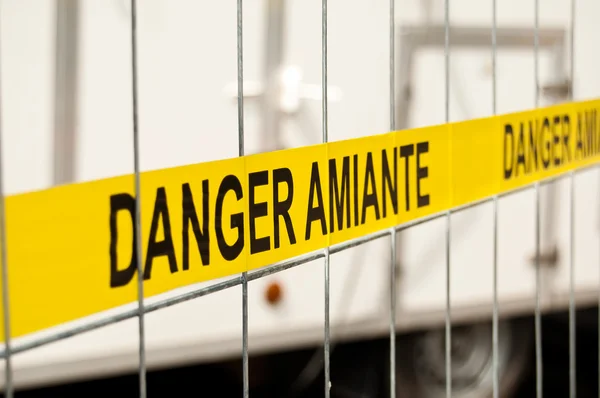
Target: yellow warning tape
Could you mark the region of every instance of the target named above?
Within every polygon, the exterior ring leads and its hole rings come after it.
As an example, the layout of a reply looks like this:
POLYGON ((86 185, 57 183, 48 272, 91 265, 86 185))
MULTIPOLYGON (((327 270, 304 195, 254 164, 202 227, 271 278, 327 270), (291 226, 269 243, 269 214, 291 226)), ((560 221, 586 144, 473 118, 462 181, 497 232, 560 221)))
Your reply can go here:
MULTIPOLYGON (((146 298, 179 287, 251 270, 524 186, 598 161, 600 152, 599 99, 471 121, 397 132, 232 159, 146 172, 141 175, 141 220, 146 298)), ((134 176, 125 176, 64 186, 6 198, 10 305, 13 336, 20 336, 135 301, 137 293, 134 251, 134 176)))

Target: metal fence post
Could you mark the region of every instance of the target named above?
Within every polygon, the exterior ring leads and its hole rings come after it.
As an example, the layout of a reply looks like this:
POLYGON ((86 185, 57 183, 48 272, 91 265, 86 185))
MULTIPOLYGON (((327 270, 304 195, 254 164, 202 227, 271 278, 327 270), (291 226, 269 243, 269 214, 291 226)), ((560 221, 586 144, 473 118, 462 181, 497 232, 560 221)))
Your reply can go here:
MULTIPOLYGON (((390 344, 390 398, 396 398, 396 303, 397 299, 396 294, 396 286, 397 244, 396 225, 390 229, 390 328, 389 332, 390 344)), ((390 0, 389 7, 389 40, 390 44, 389 53, 389 88, 390 128, 391 132, 396 130, 396 120, 395 116, 396 112, 395 89, 395 0, 390 0)))
POLYGON ((131 56, 132 78, 132 93, 133 141, 135 184, 135 229, 136 251, 137 278, 138 294, 138 316, 139 324, 138 328, 139 336, 139 386, 140 398, 146 398, 147 394, 146 389, 146 367, 144 303, 144 280, 142 263, 143 259, 142 246, 141 215, 141 191, 140 168, 139 137, 138 98, 137 35, 137 8, 136 0, 131 0, 131 56))
MULTIPOLYGON (((493 398, 499 398, 499 358, 498 347, 499 333, 498 329, 499 317, 498 292, 498 195, 494 195, 493 202, 493 300, 492 340, 493 348, 493 376, 493 398)), ((495 117, 497 113, 497 0, 492 0, 492 76, 492 113, 495 117)))
MULTIPOLYGON (((536 180, 535 187, 535 261, 536 279, 535 324, 535 341, 536 363, 536 398, 542 398, 542 383, 543 371, 542 366, 541 303, 541 291, 540 248, 541 231, 540 230, 540 184, 536 180)), ((539 0, 535 0, 534 21, 534 69, 535 91, 535 109, 539 107, 539 8, 539 0)))
MULTIPOLYGON (((238 96, 237 100, 238 120, 238 156, 244 156, 244 94, 244 84, 243 43, 243 0, 237 0, 237 76, 238 96)), ((243 379, 243 398, 249 398, 249 364, 248 341, 248 282, 247 273, 243 272, 241 276, 242 292, 242 357, 243 379)))
POLYGON ((3 313, 5 348, 5 398, 12 398, 14 394, 12 367, 12 354, 10 318, 10 306, 8 276, 8 267, 7 263, 8 259, 7 253, 6 218, 5 204, 3 152, 4 148, 2 137, 3 130, 2 125, 2 97, 0 92, 0 239, 2 283, 2 297, 3 313))
MULTIPOLYGON (((569 176, 570 182, 570 199, 569 203, 570 209, 570 225, 569 229, 570 241, 569 276, 569 386, 570 398, 576 398, 576 309, 574 285, 575 271, 575 180, 575 172, 571 171, 569 176)), ((570 73, 569 96, 568 100, 573 102, 574 96, 573 90, 574 88, 574 58, 575 20, 576 4, 575 0, 571 0, 570 43, 570 73)))
MULTIPOLYGON (((451 246, 451 211, 447 211, 446 216, 446 251, 445 255, 446 265, 446 306, 445 329, 445 354, 446 376, 446 394, 447 398, 451 398, 452 394, 452 389, 451 328, 451 295, 450 291, 451 285, 451 258, 450 254, 451 246)), ((445 122, 450 123, 450 14, 450 0, 445 0, 444 19, 445 51, 444 50, 445 62, 445 122)))
MULTIPOLYGON (((325 397, 329 398, 331 389, 330 372, 330 256, 329 247, 324 248, 324 280, 325 284, 324 315, 324 367, 325 397)), ((328 38, 327 27, 327 0, 322 0, 322 98, 322 143, 328 143, 328 93, 327 86, 328 82, 327 75, 328 70, 327 51, 328 38)))

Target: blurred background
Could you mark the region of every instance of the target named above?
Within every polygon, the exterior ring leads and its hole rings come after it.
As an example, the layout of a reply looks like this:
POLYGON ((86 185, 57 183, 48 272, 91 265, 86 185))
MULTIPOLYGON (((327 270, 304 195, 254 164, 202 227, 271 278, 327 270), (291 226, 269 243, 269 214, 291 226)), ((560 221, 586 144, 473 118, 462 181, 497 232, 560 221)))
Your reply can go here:
MULTIPOLYGON (((131 27, 130 0, 0 0, 0 82, 5 190, 13 194, 133 172, 131 27)), ((138 55, 140 150, 142 171, 238 156, 236 36, 236 2, 232 0, 138 0, 138 55)), ((244 0, 245 153, 249 154, 319 143, 321 138, 321 2, 314 0, 244 0)), ((567 178, 541 186, 541 218, 544 397, 567 396, 569 384, 569 256, 575 250, 575 298, 577 305, 577 385, 580 398, 598 395, 598 302, 600 278, 600 174, 597 168, 577 173, 574 218, 577 240, 570 246, 570 184, 567 178)), ((249 336, 251 395, 258 397, 308 397, 323 396, 323 260, 317 260, 249 283, 249 336)), ((450 8, 450 120, 455 121, 492 116, 492 80, 497 79, 497 113, 524 111, 535 106, 534 0, 498 0, 497 70, 493 75, 491 39, 492 0, 452 0, 450 8)), ((239 286, 146 315, 146 332, 149 394, 241 396, 241 290, 239 286)), ((332 397, 388 397, 389 393, 389 241, 388 237, 331 256, 332 397)), ((389 6, 388 0, 330 0, 328 12, 329 136, 332 141, 390 131, 389 6)), ((436 219, 398 233, 397 294, 397 397, 445 397, 444 337, 445 301, 445 219, 436 219)), ((490 202, 451 215, 453 395, 457 397, 489 397, 492 391, 492 334, 493 208, 490 202)), ((499 199, 498 271, 500 376, 502 397, 523 397, 535 394, 535 353, 532 318, 535 305, 535 191, 530 188, 499 199)), ((132 319, 20 354, 13 358, 18 397, 72 397, 95 393, 137 396, 138 320, 132 319)), ((395 12, 396 117, 398 129, 441 124, 445 121, 444 0, 396 0, 395 12)), ((544 106, 567 101, 571 91, 575 102, 600 96, 599 1, 578 0, 575 8, 574 45, 571 49, 571 0, 543 0, 539 6, 539 105, 544 106)), ((104 316, 109 312, 16 340, 15 344, 104 316)), ((204 283, 146 300, 152 301, 201 287, 204 283)))

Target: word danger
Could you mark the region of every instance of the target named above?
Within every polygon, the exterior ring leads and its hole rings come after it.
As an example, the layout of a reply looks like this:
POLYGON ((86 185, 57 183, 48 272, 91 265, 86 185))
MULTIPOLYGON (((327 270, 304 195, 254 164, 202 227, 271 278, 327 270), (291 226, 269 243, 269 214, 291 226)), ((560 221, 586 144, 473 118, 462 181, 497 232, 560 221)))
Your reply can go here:
POLYGON ((577 113, 577 120, 573 121, 568 114, 559 114, 539 119, 524 120, 513 124, 507 123, 504 127, 504 163, 503 176, 505 180, 552 168, 558 168, 571 162, 595 156, 600 154, 600 124, 598 120, 598 113, 596 108, 577 113))
MULTIPOLYGON (((308 241, 312 238, 363 225, 373 219, 378 220, 429 205, 431 197, 421 188, 421 182, 430 174, 423 155, 429 152, 429 141, 382 149, 377 157, 371 152, 328 159, 327 166, 314 162, 290 169, 286 167, 262 170, 242 175, 227 175, 219 182, 217 192, 211 192, 209 180, 205 178, 193 191, 190 182, 177 187, 180 192, 170 193, 163 185, 156 189, 143 266, 143 276, 145 280, 151 279, 154 259, 166 257, 171 274, 190 269, 190 250, 198 250, 202 266, 233 261, 243 254, 247 246, 250 256, 280 248, 284 241, 294 246, 300 238, 308 241), (298 187, 293 175, 300 167, 310 167, 310 181, 298 187), (243 210, 235 212, 225 205, 225 197, 243 204, 243 210), (267 202, 259 200, 256 192, 260 186, 270 192, 267 202), (175 227, 172 215, 176 213, 181 216, 175 227), (182 234, 176 238, 181 247, 174 245, 174 234, 182 234), (301 205, 303 211, 291 211, 301 205), (264 228, 256 227, 259 219, 264 228), (169 195, 181 200, 168 200, 169 195), (264 229, 265 222, 271 225, 264 229)), ((110 196, 110 286, 114 288, 130 284, 137 269, 135 207, 135 198, 126 192, 110 196), (124 231, 123 221, 117 222, 120 211, 131 218, 127 228, 132 228, 131 259, 125 267, 118 263, 119 232, 124 231)))

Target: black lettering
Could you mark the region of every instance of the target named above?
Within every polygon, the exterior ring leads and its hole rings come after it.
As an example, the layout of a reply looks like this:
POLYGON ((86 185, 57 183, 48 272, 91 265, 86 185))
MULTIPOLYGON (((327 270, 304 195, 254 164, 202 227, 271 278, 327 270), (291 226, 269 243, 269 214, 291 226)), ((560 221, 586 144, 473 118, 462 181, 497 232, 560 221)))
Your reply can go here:
POLYGON ((594 154, 597 155, 600 151, 600 131, 598 128, 599 126, 597 122, 597 118, 598 114, 597 109, 593 109, 592 112, 593 113, 592 124, 594 133, 595 141, 595 149, 594 154))
POLYGON ((575 154, 575 158, 579 160, 585 157, 583 145, 583 114, 578 112, 577 119, 576 144, 575 154))
POLYGON ((290 214, 289 213, 293 200, 294 191, 294 187, 292 174, 289 168, 281 168, 273 170, 273 206, 274 242, 274 248, 280 248, 280 217, 282 217, 284 221, 290 243, 292 245, 296 243, 296 239, 290 214), (287 196, 284 200, 280 200, 279 195, 279 184, 286 184, 288 193, 287 196))
POLYGON ((267 216, 268 212, 267 202, 262 202, 256 203, 255 188, 259 186, 263 186, 268 184, 268 171, 264 170, 264 171, 249 173, 248 177, 249 191, 249 218, 250 240, 250 253, 253 254, 270 250, 270 240, 269 236, 257 238, 256 235, 256 218, 267 216))
POLYGON ((409 190, 409 159, 414 153, 414 144, 409 144, 400 147, 400 157, 405 158, 405 193, 406 207, 406 211, 410 211, 409 190))
POLYGON ((598 121, 598 114, 597 109, 593 109, 592 111, 593 115, 593 122, 592 122, 595 140, 596 143, 595 148, 595 154, 596 154, 600 153, 600 131, 598 121))
POLYGON ((569 140, 571 133, 571 128, 570 119, 568 115, 564 115, 562 119, 563 146, 562 153, 562 163, 567 163, 571 162, 572 158, 571 157, 571 153, 569 145, 569 140))
POLYGON ((536 142, 537 144, 537 126, 538 122, 536 119, 535 123, 535 127, 533 121, 529 121, 529 139, 527 159, 527 172, 537 171, 539 166, 538 157, 538 152, 536 142))
POLYGON ((313 162, 311 172, 308 205, 306 226, 305 233, 305 240, 309 240, 311 236, 311 226, 314 221, 320 221, 321 225, 321 232, 324 236, 327 232, 325 215, 321 185, 318 164, 317 162, 313 162), (317 206, 313 208, 313 204, 315 193, 317 198, 317 206))
POLYGON ((514 153, 514 134, 512 125, 506 123, 505 127, 504 138, 504 179, 508 179, 511 177, 513 170, 513 159, 512 157, 514 153), (508 142, 508 138, 510 138, 510 148, 508 142), (510 162, 509 159, 509 154, 510 156, 510 162))
POLYGON ((151 278, 151 274, 154 258, 163 256, 167 256, 169 264, 170 272, 174 273, 178 271, 175 254, 171 230, 169 211, 167 201, 166 192, 164 186, 157 189, 152 219, 144 269, 144 279, 147 280, 151 278), (162 221, 162 226, 164 234, 163 240, 157 241, 157 237, 159 221, 162 221))
POLYGON ((420 185, 421 179, 428 177, 428 166, 421 167, 421 160, 420 156, 425 153, 428 153, 429 149, 429 142, 422 142, 417 144, 417 154, 416 158, 417 166, 416 164, 417 174, 417 207, 422 207, 430 205, 430 198, 429 194, 421 195, 421 189, 420 185))
POLYGON ((223 231, 223 210, 224 198, 229 191, 233 191, 238 201, 243 198, 243 193, 241 184, 238 178, 234 175, 227 175, 221 182, 216 200, 215 219, 215 230, 218 246, 222 256, 225 260, 230 261, 235 260, 242 252, 244 245, 244 218, 242 212, 230 215, 230 228, 238 230, 238 236, 235 242, 231 246, 226 242, 223 231))
POLYGON ((387 217, 387 191, 389 188, 393 211, 395 215, 398 213, 398 199, 397 184, 398 180, 397 171, 398 167, 397 156, 398 158, 397 148, 395 147, 393 151, 393 180, 390 174, 390 170, 386 150, 382 149, 382 174, 383 188, 382 197, 383 201, 382 205, 383 209, 383 217, 387 217))
POLYGON ((524 131, 524 127, 523 123, 520 123, 520 127, 518 139, 517 143, 516 160, 515 172, 515 176, 519 176, 519 167, 522 166, 524 172, 526 172, 525 157, 525 144, 524 131))
POLYGON ((362 211, 361 224, 364 224, 366 221, 366 214, 367 208, 373 206, 374 208, 376 220, 380 220, 380 212, 377 194, 377 190, 376 185, 374 167, 373 165, 372 152, 367 152, 366 170, 364 184, 363 198, 362 203, 362 211))
POLYGON ((110 246, 109 250, 110 256, 110 287, 113 288, 127 285, 132 279, 135 273, 137 265, 136 236, 135 207, 135 201, 134 197, 126 193, 121 193, 110 196, 110 216, 109 220, 110 232, 110 246), (132 251, 130 263, 124 270, 118 270, 117 257, 118 229, 117 224, 117 213, 122 210, 128 212, 131 217, 133 230, 132 247, 132 251))
POLYGON ((350 184, 350 160, 349 156, 345 156, 342 161, 341 184, 341 189, 339 186, 337 173, 336 160, 331 158, 329 161, 329 185, 330 207, 330 232, 334 232, 335 228, 335 218, 337 215, 337 230, 343 230, 344 211, 344 207, 346 207, 346 228, 350 228, 351 224, 351 207, 350 184))
POLYGON ((354 225, 358 227, 359 220, 358 211, 359 207, 358 192, 358 155, 354 153, 353 158, 353 181, 354 189, 353 193, 354 205, 354 225))
POLYGON ((552 145, 552 155, 554 162, 554 166, 558 166, 561 164, 561 160, 557 152, 557 148, 560 144, 560 137, 558 133, 557 135, 557 125, 559 125, 562 119, 558 116, 554 116, 552 126, 552 134, 553 138, 552 145))
POLYGON ((190 223, 192 228, 202 263, 205 267, 210 264, 209 225, 209 181, 206 179, 202 181, 202 230, 200 227, 192 193, 189 183, 182 184, 182 212, 183 220, 182 224, 183 228, 182 233, 183 256, 182 263, 182 270, 189 270, 189 233, 190 223))
POLYGON ((544 169, 548 168, 550 164, 550 156, 551 140, 551 136, 548 140, 544 140, 545 134, 543 133, 550 133, 550 123, 548 118, 544 118, 539 136, 540 153, 541 153, 542 162, 544 169))
POLYGON ((590 110, 585 112, 585 124, 587 140, 587 145, 584 145, 584 152, 586 157, 594 156, 596 149, 596 144, 595 146, 596 140, 596 110, 590 110))

